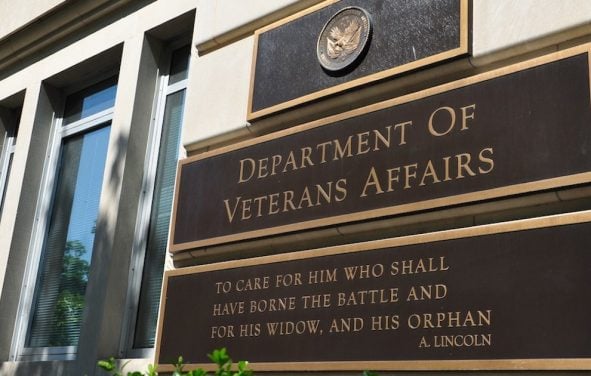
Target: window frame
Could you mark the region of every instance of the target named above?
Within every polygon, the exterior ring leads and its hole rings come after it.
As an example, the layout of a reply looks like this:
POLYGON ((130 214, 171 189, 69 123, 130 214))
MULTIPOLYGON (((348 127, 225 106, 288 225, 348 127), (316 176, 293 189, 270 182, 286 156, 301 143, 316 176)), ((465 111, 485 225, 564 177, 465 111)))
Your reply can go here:
MULTIPOLYGON (((148 348, 138 348, 134 346, 139 311, 140 297, 151 216, 156 180, 156 172, 161 151, 160 147, 164 126, 164 116, 168 96, 188 88, 188 76, 184 79, 169 85, 171 62, 173 52, 187 45, 185 40, 173 43, 166 47, 162 55, 160 67, 160 72, 166 72, 159 75, 154 102, 152 120, 149 131, 145 157, 140 199, 135 227, 130 269, 124 325, 120 346, 120 356, 128 358, 152 358, 154 354, 154 347, 148 348)), ((178 160, 182 159, 185 153, 181 143, 179 147, 178 160)), ((183 113, 187 107, 183 106, 183 113)), ((185 126, 183 121, 181 127, 185 126)))
POLYGON ((0 156, 0 221, 2 216, 2 212, 4 208, 4 203, 6 191, 6 186, 8 182, 10 171, 11 162, 13 161, 16 148, 17 134, 16 129, 18 124, 12 124, 5 133, 3 145, 0 150, 1 151, 0 156))
MULTIPOLYGON (((78 346, 27 347, 26 342, 32 319, 39 273, 41 269, 41 258, 45 250, 54 203, 56 198, 57 182, 61 161, 62 142, 69 137, 86 133, 113 121, 116 104, 104 110, 68 124, 64 125, 65 97, 79 89, 63 90, 61 109, 55 111, 51 120, 51 127, 39 191, 37 197, 33 231, 28 248, 27 263, 17 311, 18 320, 14 330, 10 354, 10 361, 33 361, 76 360, 78 346)), ((116 72, 109 72, 111 74, 95 78, 94 83, 98 83, 107 78, 119 76, 116 72)), ((107 158, 110 149, 107 149, 107 158)), ((93 273, 91 268, 89 273, 93 273)))

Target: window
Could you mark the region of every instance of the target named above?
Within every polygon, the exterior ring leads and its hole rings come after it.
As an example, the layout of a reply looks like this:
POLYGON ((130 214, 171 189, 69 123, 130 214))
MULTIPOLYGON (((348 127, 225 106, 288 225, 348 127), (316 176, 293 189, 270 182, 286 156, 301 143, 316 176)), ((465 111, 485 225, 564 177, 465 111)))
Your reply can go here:
POLYGON ((62 118, 57 120, 52 153, 57 156, 53 166, 48 166, 48 171, 55 171, 53 188, 49 190, 51 204, 43 228, 38 231, 43 235, 42 250, 32 302, 27 333, 24 345, 23 355, 48 354, 75 354, 79 338, 82 315, 85 305, 85 294, 92 258, 95 228, 97 220, 116 89, 116 79, 112 78, 67 97, 62 118))
POLYGON ((135 349, 152 348, 154 343, 163 273, 168 240, 168 234, 176 176, 176 168, 179 157, 180 140, 190 52, 190 45, 173 51, 168 74, 161 78, 161 91, 155 125, 152 135, 152 148, 148 148, 147 166, 144 181, 146 188, 141 211, 136 233, 138 248, 136 255, 141 272, 141 282, 138 277, 134 283, 141 284, 139 295, 132 305, 136 312, 135 329, 130 333, 128 347, 135 349), (142 244, 141 239, 148 239, 142 244))
MULTIPOLYGON (((3 210, 7 187, 15 150, 16 148, 16 138, 18 131, 18 127, 19 119, 17 118, 15 122, 15 126, 7 131, 5 131, 3 145, 1 145, 0 151, 0 218, 3 210)), ((20 110, 17 111, 20 117, 20 110)))

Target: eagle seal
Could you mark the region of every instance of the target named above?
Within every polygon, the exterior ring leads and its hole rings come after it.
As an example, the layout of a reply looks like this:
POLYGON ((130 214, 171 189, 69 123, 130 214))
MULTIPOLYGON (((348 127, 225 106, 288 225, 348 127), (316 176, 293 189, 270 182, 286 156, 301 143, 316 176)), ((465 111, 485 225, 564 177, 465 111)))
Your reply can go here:
POLYGON ((317 54, 318 60, 323 68, 329 71, 339 71, 353 64, 361 55, 367 46, 371 30, 371 26, 369 14, 364 9, 357 7, 348 7, 342 9, 333 16, 324 26, 319 36, 317 44, 317 54))

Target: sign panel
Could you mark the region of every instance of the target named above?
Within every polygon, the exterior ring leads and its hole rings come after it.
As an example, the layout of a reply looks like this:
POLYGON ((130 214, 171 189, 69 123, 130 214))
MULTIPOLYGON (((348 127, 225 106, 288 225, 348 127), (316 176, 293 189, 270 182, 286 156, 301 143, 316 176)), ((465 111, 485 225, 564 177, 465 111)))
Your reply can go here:
POLYGON ((444 0, 432 1, 410 0, 330 0, 259 30, 255 34, 255 45, 248 114, 250 120, 325 96, 468 53, 468 0, 444 0))
POLYGON ((206 353, 215 348, 227 347, 233 358, 250 360, 254 370, 465 369, 563 369, 591 367, 591 251, 591 212, 572 214, 345 246, 181 269, 166 273, 156 356, 158 364, 165 364, 182 354, 189 364, 207 363, 206 353))
POLYGON ((591 181, 591 119, 588 51, 579 48, 456 82, 328 118, 184 160, 179 168, 170 250, 174 252, 192 248, 421 210, 591 181))

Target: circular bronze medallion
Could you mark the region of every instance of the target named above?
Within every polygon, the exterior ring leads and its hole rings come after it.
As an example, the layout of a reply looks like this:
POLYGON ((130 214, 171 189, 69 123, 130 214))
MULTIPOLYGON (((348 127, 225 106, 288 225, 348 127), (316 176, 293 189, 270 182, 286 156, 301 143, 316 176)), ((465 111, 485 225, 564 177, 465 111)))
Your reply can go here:
POLYGON ((369 13, 363 9, 358 7, 347 7, 336 13, 325 25, 320 34, 317 44, 317 56, 320 63, 323 68, 330 71, 339 71, 349 66, 357 60, 368 44, 371 28, 369 13))

